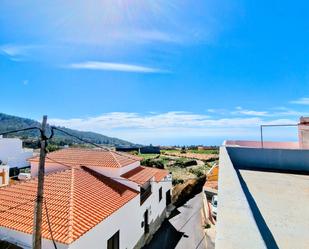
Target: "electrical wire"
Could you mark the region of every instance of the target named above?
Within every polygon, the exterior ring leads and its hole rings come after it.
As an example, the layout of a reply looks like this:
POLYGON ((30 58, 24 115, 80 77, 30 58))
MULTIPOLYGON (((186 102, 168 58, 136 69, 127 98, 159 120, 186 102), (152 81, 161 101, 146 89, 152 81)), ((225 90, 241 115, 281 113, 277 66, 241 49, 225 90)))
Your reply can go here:
POLYGON ((44 199, 45 209, 47 221, 49 230, 53 244, 55 249, 57 249, 57 246, 54 239, 53 234, 51 227, 49 216, 48 211, 46 200, 47 199, 44 199))
POLYGON ((9 207, 8 209, 2 210, 1 209, 0 213, 4 213, 16 208, 17 208, 24 205, 29 203, 30 202, 35 202, 36 201, 36 197, 35 199, 26 201, 26 202, 21 203, 15 206, 9 207))
MULTIPOLYGON (((57 127, 53 126, 51 128, 52 135, 48 138, 51 139, 54 135, 54 130, 57 130, 69 136, 71 136, 85 143, 87 143, 101 149, 105 151, 112 151, 111 149, 91 142, 81 138, 75 135, 61 129, 57 127)), ((117 152, 118 151, 113 151, 113 153, 123 156, 127 156, 125 157, 132 159, 133 155, 131 156, 130 154, 130 156, 123 153, 117 152)))
POLYGON ((29 127, 27 128, 26 128, 15 130, 5 132, 1 133, 0 134, 1 135, 7 135, 13 133, 15 133, 23 131, 32 130, 36 129, 41 130, 39 127, 29 127))
POLYGON ((100 148, 104 150, 109 151, 109 149, 107 149, 107 148, 91 142, 81 138, 68 132, 61 129, 57 127, 53 126, 51 128, 52 131, 55 130, 59 131, 67 135, 75 138, 85 143, 87 143, 92 145, 98 148, 100 148))

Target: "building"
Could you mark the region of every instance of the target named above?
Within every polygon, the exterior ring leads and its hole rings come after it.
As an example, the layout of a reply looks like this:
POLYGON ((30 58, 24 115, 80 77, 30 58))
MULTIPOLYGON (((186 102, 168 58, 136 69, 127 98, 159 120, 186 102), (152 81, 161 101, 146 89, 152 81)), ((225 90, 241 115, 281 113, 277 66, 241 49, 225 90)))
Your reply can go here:
POLYGON ((143 154, 160 154, 160 147, 158 146, 154 146, 150 145, 148 146, 130 147, 115 147, 116 151, 123 152, 135 152, 143 154))
POLYGON ((263 147, 260 141, 228 141, 220 148, 218 197, 216 249, 225 249, 234 248, 243 249, 247 248, 258 249, 266 248, 301 249, 308 248, 309 242, 308 232, 309 228, 309 150, 307 146, 308 136, 308 123, 303 122, 308 119, 302 118, 299 127, 299 142, 264 142, 263 147))
MULTIPOLYGON (((51 239, 51 232, 59 249, 108 248, 139 248, 146 243, 159 226, 166 216, 165 210, 170 201, 171 177, 167 171, 153 168, 148 168, 140 166, 139 158, 121 153, 110 151, 83 149, 65 149, 47 154, 46 163, 46 172, 44 193, 47 209, 43 211, 43 248, 54 248, 51 239), (46 214, 48 214, 51 226, 50 232, 46 214)), ((0 239, 5 239, 24 248, 30 248, 32 240, 33 206, 36 191, 37 177, 38 157, 30 159, 31 165, 32 180, 26 181, 0 189, 0 239)))
POLYGON ((33 150, 31 149, 23 149, 22 144, 22 140, 18 138, 2 138, 0 135, 0 162, 1 160, 3 165, 4 164, 8 165, 10 169, 17 168, 29 167, 30 165, 28 161, 27 160, 33 156, 33 150))

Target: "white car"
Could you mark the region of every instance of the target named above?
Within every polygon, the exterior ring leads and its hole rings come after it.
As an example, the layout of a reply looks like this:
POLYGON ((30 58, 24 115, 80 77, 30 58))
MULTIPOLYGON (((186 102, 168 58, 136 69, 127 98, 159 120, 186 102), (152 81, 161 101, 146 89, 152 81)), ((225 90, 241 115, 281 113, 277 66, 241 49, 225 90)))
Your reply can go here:
POLYGON ((216 195, 215 194, 212 198, 211 205, 211 210, 212 216, 216 218, 217 214, 217 200, 218 196, 216 195))

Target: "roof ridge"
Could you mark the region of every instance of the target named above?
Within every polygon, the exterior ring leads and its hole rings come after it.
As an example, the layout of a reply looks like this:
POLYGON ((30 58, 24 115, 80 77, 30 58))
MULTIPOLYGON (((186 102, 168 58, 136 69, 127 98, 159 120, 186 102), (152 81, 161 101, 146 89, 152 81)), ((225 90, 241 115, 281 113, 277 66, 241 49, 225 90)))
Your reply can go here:
POLYGON ((69 195, 69 203, 68 220, 68 236, 67 243, 69 244, 73 242, 73 229, 74 211, 73 213, 74 207, 74 194, 75 172, 75 168, 72 168, 71 175, 71 183, 69 195))
MULTIPOLYGON (((138 160, 136 159, 140 157, 133 155, 132 155, 128 153, 116 151, 113 151, 114 153, 119 155, 122 156, 126 157, 133 160, 138 160)), ((140 159, 142 159, 141 157, 140 159)))
POLYGON ((109 151, 112 156, 120 168, 121 166, 120 162, 116 159, 115 154, 114 155, 113 151, 109 151))

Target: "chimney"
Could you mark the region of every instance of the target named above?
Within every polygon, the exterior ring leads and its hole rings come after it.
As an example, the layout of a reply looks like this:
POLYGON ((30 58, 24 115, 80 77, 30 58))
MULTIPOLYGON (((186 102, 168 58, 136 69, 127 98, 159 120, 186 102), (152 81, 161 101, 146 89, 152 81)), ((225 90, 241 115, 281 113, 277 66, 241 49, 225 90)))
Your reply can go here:
POLYGON ((301 117, 298 126, 299 140, 299 144, 301 149, 309 149, 309 117, 301 117))
POLYGON ((1 174, 0 172, 0 177, 2 177, 2 182, 1 180, 2 185, 6 185, 6 173, 4 169, 3 168, 1 174))

